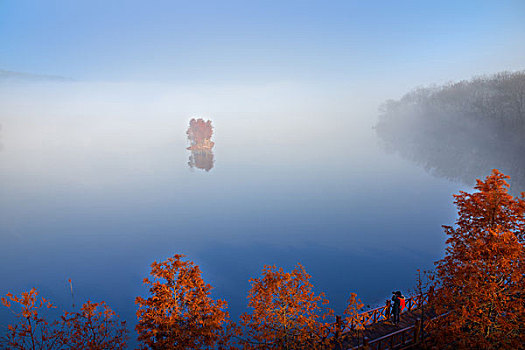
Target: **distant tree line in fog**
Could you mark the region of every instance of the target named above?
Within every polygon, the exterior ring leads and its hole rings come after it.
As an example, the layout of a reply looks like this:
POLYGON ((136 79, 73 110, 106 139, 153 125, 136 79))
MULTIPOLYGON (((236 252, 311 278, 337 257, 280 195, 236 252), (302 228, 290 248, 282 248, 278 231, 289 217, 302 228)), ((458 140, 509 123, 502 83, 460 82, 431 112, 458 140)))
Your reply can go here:
POLYGON ((418 163, 434 175, 461 181, 471 185, 472 179, 486 176, 492 168, 497 168, 512 176, 511 192, 518 193, 525 190, 525 71, 505 72, 444 85, 418 88, 406 94, 399 101, 389 100, 382 105, 376 131, 386 149, 418 163))

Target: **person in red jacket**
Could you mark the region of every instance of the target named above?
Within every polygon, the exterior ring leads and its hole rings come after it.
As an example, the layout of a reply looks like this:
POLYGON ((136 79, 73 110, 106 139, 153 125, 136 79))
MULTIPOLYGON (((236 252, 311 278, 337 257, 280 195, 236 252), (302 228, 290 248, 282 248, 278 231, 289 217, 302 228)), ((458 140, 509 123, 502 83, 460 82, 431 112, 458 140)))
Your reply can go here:
POLYGON ((399 291, 396 292, 398 293, 397 295, 400 301, 400 314, 405 309, 406 303, 404 295, 399 291))

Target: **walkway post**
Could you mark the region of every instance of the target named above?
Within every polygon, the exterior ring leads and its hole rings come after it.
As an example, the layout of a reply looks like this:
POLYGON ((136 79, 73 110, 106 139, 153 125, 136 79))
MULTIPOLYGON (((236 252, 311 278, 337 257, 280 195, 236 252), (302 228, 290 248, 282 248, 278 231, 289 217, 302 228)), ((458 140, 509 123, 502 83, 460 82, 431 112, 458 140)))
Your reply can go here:
POLYGON ((422 321, 421 318, 417 318, 416 323, 415 321, 414 336, 414 343, 417 344, 420 342, 420 337, 422 325, 422 321))
POLYGON ((335 336, 337 341, 339 341, 341 337, 342 324, 341 320, 341 316, 337 315, 336 316, 336 329, 335 336))
POLYGON ((365 350, 369 350, 370 346, 369 345, 369 341, 368 337, 365 336, 363 339, 363 349, 365 350))
POLYGON ((391 313, 391 300, 386 300, 385 314, 386 320, 389 320, 391 313))

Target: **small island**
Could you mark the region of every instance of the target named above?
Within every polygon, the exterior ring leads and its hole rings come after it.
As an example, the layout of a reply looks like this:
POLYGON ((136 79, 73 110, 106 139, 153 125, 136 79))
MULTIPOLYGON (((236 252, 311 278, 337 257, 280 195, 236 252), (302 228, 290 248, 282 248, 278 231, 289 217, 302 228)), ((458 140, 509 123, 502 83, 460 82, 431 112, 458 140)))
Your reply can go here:
POLYGON ((214 160, 214 156, 212 150, 215 144, 211 139, 213 135, 213 128, 211 120, 204 121, 202 118, 197 119, 193 118, 190 121, 188 129, 186 132, 190 145, 187 149, 191 151, 188 164, 192 169, 195 168, 206 170, 207 172, 213 168, 214 160))

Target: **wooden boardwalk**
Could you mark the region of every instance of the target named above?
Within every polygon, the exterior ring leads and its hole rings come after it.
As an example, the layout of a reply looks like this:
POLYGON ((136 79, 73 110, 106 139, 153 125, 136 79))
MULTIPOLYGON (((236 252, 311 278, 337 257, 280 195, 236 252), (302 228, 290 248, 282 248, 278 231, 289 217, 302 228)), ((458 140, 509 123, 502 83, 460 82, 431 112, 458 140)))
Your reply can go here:
POLYGON ((400 321, 398 325, 394 325, 391 321, 390 317, 391 305, 391 301, 386 301, 386 305, 356 315, 349 323, 348 328, 340 334, 337 349, 348 350, 366 349, 375 350, 408 349, 418 343, 422 334, 422 326, 425 321, 434 318, 435 314, 427 310, 428 294, 422 294, 410 297, 406 301, 406 307, 400 316, 400 321), (357 331, 358 327, 362 329, 357 331))
POLYGON ((421 309, 414 310, 405 312, 400 315, 400 323, 396 326, 388 320, 383 320, 365 327, 364 331, 356 332, 347 332, 343 334, 342 349, 363 349, 364 339, 367 338, 371 349, 400 349, 408 347, 414 340, 416 328, 416 323, 418 319, 424 321, 434 317, 435 315, 429 312, 422 313, 421 309))

